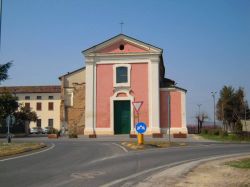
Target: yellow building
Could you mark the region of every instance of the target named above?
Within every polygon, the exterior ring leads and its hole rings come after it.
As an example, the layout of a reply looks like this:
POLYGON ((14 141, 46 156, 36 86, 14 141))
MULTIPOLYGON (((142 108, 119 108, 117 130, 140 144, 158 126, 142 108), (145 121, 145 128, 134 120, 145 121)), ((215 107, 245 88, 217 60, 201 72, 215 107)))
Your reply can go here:
POLYGON ((60 105, 61 101, 60 97, 61 91, 61 87, 59 86, 15 86, 13 87, 0 87, 0 94, 5 92, 7 91, 17 96, 18 98, 18 103, 26 107, 31 108, 31 111, 35 111, 37 114, 38 118, 37 122, 31 122, 30 124, 30 128, 35 127, 39 127, 43 128, 49 126, 49 127, 53 127, 59 130, 61 129, 60 126, 60 105))

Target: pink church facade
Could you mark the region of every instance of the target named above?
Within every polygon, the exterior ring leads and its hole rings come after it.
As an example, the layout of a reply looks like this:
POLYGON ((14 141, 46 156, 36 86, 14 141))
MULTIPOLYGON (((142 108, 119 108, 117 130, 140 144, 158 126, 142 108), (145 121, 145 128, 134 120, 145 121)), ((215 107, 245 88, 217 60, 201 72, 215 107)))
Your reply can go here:
POLYGON ((139 121, 146 123, 147 127, 146 134, 162 133, 166 133, 170 125, 171 133, 187 133, 186 122, 186 109, 185 105, 186 95, 186 90, 181 88, 176 87, 174 81, 164 78, 165 70, 162 54, 162 49, 121 34, 102 43, 83 51, 85 59, 86 69, 85 82, 86 80, 85 99, 85 127, 84 134, 98 134, 102 135, 109 134, 136 134, 135 128, 135 124, 139 121), (139 101, 143 102, 138 115, 133 108, 133 102, 139 101))

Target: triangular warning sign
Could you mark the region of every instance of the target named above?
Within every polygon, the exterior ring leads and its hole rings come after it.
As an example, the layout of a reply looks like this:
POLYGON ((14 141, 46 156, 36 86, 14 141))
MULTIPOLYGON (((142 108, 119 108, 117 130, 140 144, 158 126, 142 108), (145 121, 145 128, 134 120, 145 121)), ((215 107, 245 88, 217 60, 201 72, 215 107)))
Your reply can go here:
POLYGON ((137 113, 138 113, 143 103, 143 101, 136 101, 131 103, 133 104, 133 105, 137 113))

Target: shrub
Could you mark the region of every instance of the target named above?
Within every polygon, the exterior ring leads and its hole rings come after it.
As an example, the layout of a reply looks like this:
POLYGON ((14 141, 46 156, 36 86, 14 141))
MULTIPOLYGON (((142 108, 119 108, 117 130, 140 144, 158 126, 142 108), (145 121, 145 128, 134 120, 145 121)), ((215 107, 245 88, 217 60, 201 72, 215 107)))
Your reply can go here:
POLYGON ((57 134, 57 135, 61 132, 59 131, 55 128, 51 128, 48 132, 48 134, 57 134))
POLYGON ((220 134, 221 135, 219 136, 224 137, 228 136, 228 132, 226 131, 222 131, 221 129, 220 134))
POLYGON ((208 134, 208 129, 202 129, 201 133, 204 134, 208 134))
POLYGON ((78 135, 75 133, 71 133, 70 135, 69 133, 69 138, 78 138, 78 135))

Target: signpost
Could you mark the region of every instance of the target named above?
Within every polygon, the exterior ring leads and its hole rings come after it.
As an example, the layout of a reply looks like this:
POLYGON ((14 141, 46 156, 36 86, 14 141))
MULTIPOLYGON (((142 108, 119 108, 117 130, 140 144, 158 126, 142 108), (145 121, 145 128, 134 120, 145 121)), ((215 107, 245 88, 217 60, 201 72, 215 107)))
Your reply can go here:
POLYGON ((12 126, 15 122, 15 117, 11 114, 6 117, 7 131, 7 137, 8 143, 11 143, 10 126, 11 124, 12 126))
POLYGON ((136 130, 138 133, 138 144, 140 145, 144 144, 144 137, 143 133, 145 133, 147 128, 146 124, 142 122, 140 122, 136 124, 136 130))

